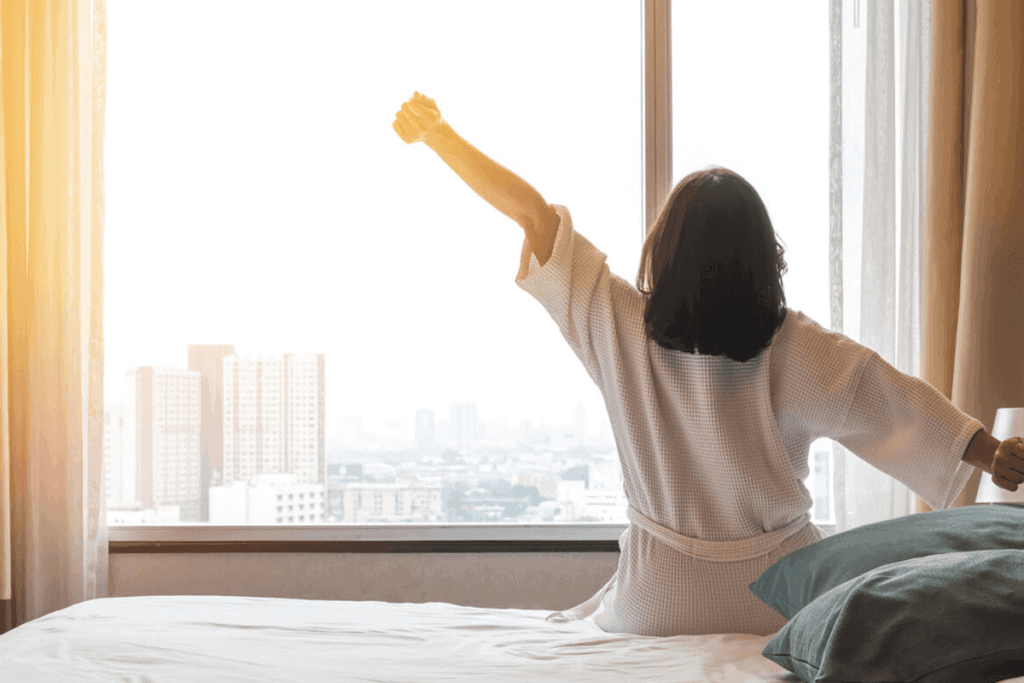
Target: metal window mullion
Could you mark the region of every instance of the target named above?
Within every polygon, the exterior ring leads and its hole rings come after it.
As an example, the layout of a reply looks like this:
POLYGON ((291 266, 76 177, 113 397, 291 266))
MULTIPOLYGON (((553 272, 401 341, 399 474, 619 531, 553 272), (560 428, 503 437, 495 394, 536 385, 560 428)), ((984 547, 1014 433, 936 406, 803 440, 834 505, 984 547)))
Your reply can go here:
POLYGON ((644 241, 657 216, 658 210, 672 187, 671 67, 671 27, 670 0, 644 0, 643 22, 644 26, 644 52, 643 61, 644 81, 643 104, 644 165, 643 169, 644 213, 645 220, 641 236, 644 241))
MULTIPOLYGON (((843 133, 842 122, 843 24, 843 0, 829 0, 830 110, 829 133, 829 280, 830 320, 832 330, 844 333, 843 252, 843 133)), ((838 516, 845 511, 846 503, 846 452, 843 446, 837 442, 832 442, 832 498, 833 510, 829 513, 839 531, 845 530, 845 523, 839 524, 838 516)), ((860 25, 857 17, 860 9, 854 6, 854 26, 860 25)))

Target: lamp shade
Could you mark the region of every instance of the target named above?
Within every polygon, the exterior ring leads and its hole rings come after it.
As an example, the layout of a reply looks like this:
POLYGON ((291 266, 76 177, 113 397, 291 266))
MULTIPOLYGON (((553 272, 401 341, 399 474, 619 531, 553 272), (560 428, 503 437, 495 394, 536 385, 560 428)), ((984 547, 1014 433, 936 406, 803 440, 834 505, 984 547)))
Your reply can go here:
MULTIPOLYGON (((1017 436, 1024 437, 1024 407, 1016 408, 998 408, 992 431, 992 436, 1001 441, 1017 436)), ((976 499, 977 503, 1024 503, 1024 485, 1019 485, 1015 493, 999 487, 993 483, 991 475, 984 473, 981 478, 976 499)))

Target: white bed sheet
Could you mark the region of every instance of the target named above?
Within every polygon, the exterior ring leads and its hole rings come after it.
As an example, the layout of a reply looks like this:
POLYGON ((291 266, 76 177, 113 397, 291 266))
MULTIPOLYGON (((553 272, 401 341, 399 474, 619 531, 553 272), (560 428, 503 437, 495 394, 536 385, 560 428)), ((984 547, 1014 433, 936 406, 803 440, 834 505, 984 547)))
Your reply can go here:
POLYGON ((90 600, 34 620, 0 637, 0 682, 37 683, 54 681, 156 683, 211 681, 312 683, 322 681, 432 682, 437 681, 588 681, 648 681, 744 683, 797 683, 800 679, 759 654, 771 636, 731 634, 661 638, 606 633, 589 620, 566 623, 545 622, 548 611, 465 607, 446 603, 353 602, 217 596, 152 596, 90 600))

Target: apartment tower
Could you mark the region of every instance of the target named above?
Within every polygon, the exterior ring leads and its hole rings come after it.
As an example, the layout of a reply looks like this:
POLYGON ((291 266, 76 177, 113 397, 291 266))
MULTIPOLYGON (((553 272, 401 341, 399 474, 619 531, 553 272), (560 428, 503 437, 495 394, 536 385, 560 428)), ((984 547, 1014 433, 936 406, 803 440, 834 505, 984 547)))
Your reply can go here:
POLYGON ((170 368, 139 367, 128 371, 128 393, 126 424, 126 439, 135 449, 135 492, 137 501, 144 510, 169 505, 179 506, 181 522, 200 522, 200 373, 192 371, 170 368))
POLYGON ((435 438, 434 431, 435 427, 434 422, 434 411, 422 408, 416 410, 415 433, 415 441, 418 448, 423 449, 427 449, 433 446, 435 438))
POLYGON ((189 345, 188 350, 188 370, 200 372, 200 478, 201 498, 200 519, 205 522, 209 521, 209 487, 221 484, 223 461, 223 358, 235 353, 233 345, 189 345))
POLYGON ((248 481, 258 474, 293 474, 301 484, 325 482, 325 363, 323 354, 285 355, 258 358, 230 355, 223 358, 223 485, 237 481, 248 481))
POLYGON ((481 436, 480 422, 476 402, 466 402, 450 404, 450 419, 457 444, 459 449, 466 449, 481 436))
POLYGON ((106 405, 104 410, 103 461, 107 509, 118 509, 132 506, 136 503, 135 448, 125 439, 128 433, 127 424, 128 412, 124 403, 112 403, 106 405))

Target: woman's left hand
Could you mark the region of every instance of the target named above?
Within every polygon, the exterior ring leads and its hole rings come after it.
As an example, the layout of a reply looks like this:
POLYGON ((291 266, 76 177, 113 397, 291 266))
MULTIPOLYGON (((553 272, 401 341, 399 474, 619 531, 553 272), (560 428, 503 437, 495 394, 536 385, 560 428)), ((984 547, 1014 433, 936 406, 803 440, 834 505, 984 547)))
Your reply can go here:
POLYGON ((401 109, 397 112, 393 127, 400 137, 408 144, 420 141, 425 141, 440 131, 445 123, 434 101, 426 96, 416 92, 413 97, 403 104, 401 109))

